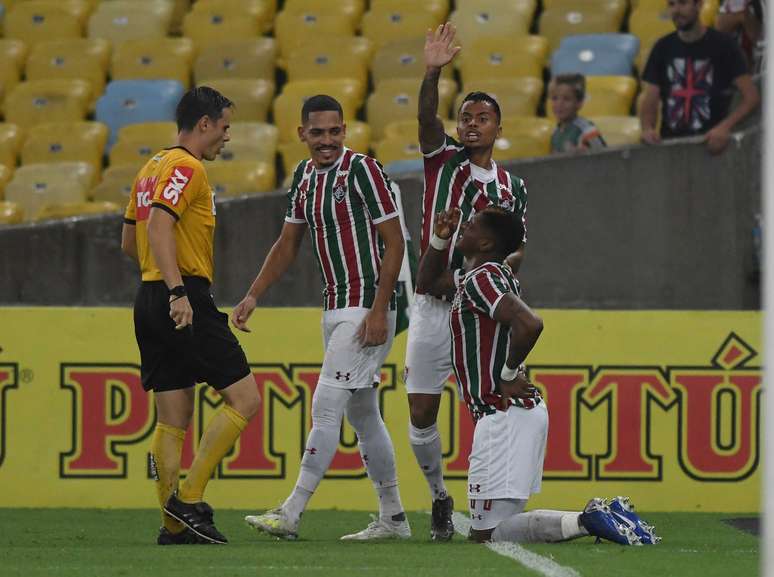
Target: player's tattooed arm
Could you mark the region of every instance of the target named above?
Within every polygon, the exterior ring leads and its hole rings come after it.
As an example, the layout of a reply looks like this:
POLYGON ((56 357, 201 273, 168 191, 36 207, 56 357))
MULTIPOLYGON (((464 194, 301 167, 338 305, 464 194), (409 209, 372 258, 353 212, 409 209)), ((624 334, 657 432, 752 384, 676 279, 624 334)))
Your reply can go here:
POLYGON ((459 226, 460 212, 458 208, 454 208, 447 211, 438 213, 435 218, 434 233, 429 245, 420 261, 417 278, 417 289, 418 293, 430 294, 437 297, 446 296, 453 296, 456 291, 454 273, 447 268, 447 252, 452 236, 459 226))
POLYGON ((443 123, 437 115, 439 102, 438 85, 442 68, 451 62, 460 50, 460 46, 453 46, 455 31, 454 26, 446 22, 434 31, 428 29, 424 50, 424 57, 426 72, 421 85, 418 108, 419 134, 420 147, 423 153, 433 152, 443 145, 445 138, 443 123))

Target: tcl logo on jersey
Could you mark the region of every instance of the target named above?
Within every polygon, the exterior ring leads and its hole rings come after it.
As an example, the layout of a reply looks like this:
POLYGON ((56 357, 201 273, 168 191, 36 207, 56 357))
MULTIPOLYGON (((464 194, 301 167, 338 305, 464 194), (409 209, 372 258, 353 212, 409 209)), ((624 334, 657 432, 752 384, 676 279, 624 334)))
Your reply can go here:
POLYGON ((177 206, 180 200, 180 196, 190 181, 194 172, 192 167, 182 166, 174 167, 171 175, 162 193, 162 197, 170 202, 173 206, 177 206))
POLYGON ((138 180, 136 188, 136 221, 144 221, 148 219, 153 195, 157 181, 157 177, 145 177, 138 180))

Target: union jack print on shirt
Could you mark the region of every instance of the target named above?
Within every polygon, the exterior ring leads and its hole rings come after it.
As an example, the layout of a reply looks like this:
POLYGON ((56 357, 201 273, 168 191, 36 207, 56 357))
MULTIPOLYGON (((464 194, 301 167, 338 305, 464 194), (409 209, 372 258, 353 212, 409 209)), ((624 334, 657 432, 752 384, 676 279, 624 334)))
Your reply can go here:
POLYGON ((671 86, 666 105, 666 120, 671 130, 676 132, 688 130, 692 132, 700 132, 710 121, 711 114, 710 95, 714 78, 714 71, 712 61, 708 59, 695 59, 689 58, 674 58, 667 68, 667 76, 671 86))

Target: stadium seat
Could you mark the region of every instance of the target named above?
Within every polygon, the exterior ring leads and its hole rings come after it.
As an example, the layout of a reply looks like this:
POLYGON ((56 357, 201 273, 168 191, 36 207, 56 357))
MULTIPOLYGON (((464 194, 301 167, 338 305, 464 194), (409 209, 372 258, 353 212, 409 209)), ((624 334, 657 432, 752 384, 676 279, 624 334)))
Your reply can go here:
POLYGON ((212 25, 229 20, 235 17, 249 20, 252 26, 256 26, 259 34, 270 31, 275 14, 276 1, 258 0, 198 0, 193 5, 192 12, 199 14, 203 13, 208 16, 212 25))
POLYGON ((94 201, 104 201, 113 202, 125 207, 127 205, 133 184, 136 176, 142 165, 128 164, 130 165, 120 165, 108 167, 103 174, 101 182, 88 193, 89 198, 94 201))
POLYGON ((23 223, 23 209, 18 203, 6 201, 0 201, 0 224, 9 225, 23 223))
POLYGON ((274 162, 245 161, 211 163, 208 167, 207 172, 208 180, 217 198, 238 196, 244 194, 268 192, 276 189, 276 175, 274 162))
POLYGON ((236 161, 255 161, 274 162, 279 138, 276 126, 270 124, 258 122, 235 122, 230 125, 229 135, 230 139, 220 153, 219 160, 231 162, 236 161))
POLYGON ((295 49, 290 55, 287 61, 287 68, 288 81, 295 81, 321 79, 332 80, 343 78, 349 78, 359 83, 361 87, 357 94, 358 101, 362 101, 365 96, 367 87, 369 54, 359 54, 344 50, 337 46, 324 47, 311 45, 295 49))
POLYGON ((29 130, 21 152, 22 164, 61 162, 87 162, 95 167, 96 172, 100 173, 102 166, 103 152, 107 141, 108 129, 106 125, 98 122, 40 123, 29 130))
POLYGON ((111 65, 111 76, 113 80, 140 79, 170 79, 179 81, 186 88, 190 85, 191 71, 194 54, 193 42, 188 38, 154 38, 141 40, 130 40, 123 42, 116 47, 113 53, 111 65))
MULTIPOLYGON (((632 76, 591 76, 586 79, 586 95, 581 114, 585 116, 604 116, 608 115, 619 116, 627 116, 630 112, 637 89, 637 82, 632 76)), ((554 119, 549 100, 546 104, 546 113, 548 117, 554 119)))
MULTIPOLYGON (((345 18, 358 23, 362 17, 365 10, 366 0, 339 0, 335 2, 331 2, 328 0, 285 0, 283 10, 289 12, 302 13, 306 11, 333 11, 345 18)), ((371 4, 378 3, 385 0, 371 0, 371 4)))
POLYGON ((109 40, 115 45, 128 40, 136 40, 165 37, 170 31, 173 5, 163 0, 112 0, 108 2, 102 2, 91 16, 88 25, 88 36, 92 38, 103 38, 109 40))
POLYGON ((276 44, 274 38, 262 37, 245 40, 236 40, 210 44, 206 51, 200 52, 194 65, 194 79, 196 84, 200 85, 213 78, 261 78, 274 82, 275 76, 276 44))
MULTIPOLYGON (((346 122, 347 129, 346 130, 345 146, 356 152, 369 154, 371 131, 369 125, 363 122, 352 120, 346 122)), ((297 137, 289 142, 280 144, 279 149, 281 154, 283 169, 286 176, 291 175, 299 162, 310 157, 309 149, 306 143, 300 141, 297 137)))
POLYGON ((280 58, 284 61, 297 46, 307 43, 310 38, 337 37, 353 36, 358 23, 357 19, 342 16, 335 11, 327 8, 305 9, 301 11, 289 10, 284 10, 277 14, 274 24, 275 34, 278 44, 280 58))
POLYGON ((632 11, 629 21, 629 32, 639 38, 641 47, 640 54, 640 62, 642 62, 642 57, 646 47, 650 47, 661 37, 675 31, 675 28, 668 11, 666 9, 658 10, 653 10, 646 7, 640 7, 632 11))
POLYGON ((497 101, 501 109, 502 116, 531 116, 536 114, 544 89, 542 78, 526 77, 518 78, 504 78, 482 79, 464 86, 457 98, 452 116, 455 116, 465 96, 472 91, 482 91, 494 97, 497 101))
POLYGON ((5 189, 5 199, 18 204, 23 209, 25 220, 35 220, 40 210, 44 205, 54 203, 76 203, 85 202, 87 197, 87 191, 91 189, 97 177, 94 167, 87 163, 66 162, 62 163, 34 164, 19 167, 5 189))
POLYGON ((105 201, 87 202, 63 203, 47 203, 42 206, 35 217, 35 221, 50 220, 93 215, 122 212, 125 208, 114 202, 105 201))
POLYGON ((265 122, 267 117, 274 93, 274 81, 259 79, 237 78, 226 78, 224 79, 210 79, 207 84, 217 90, 234 102, 235 106, 233 121, 265 122))
POLYGON ((402 136, 394 136, 386 137, 375 144, 375 156, 378 161, 384 165, 397 161, 421 159, 422 157, 418 141, 418 135, 415 134, 413 138, 402 136))
POLYGON ((394 6, 386 5, 382 6, 378 4, 371 7, 369 11, 364 14, 361 25, 362 35, 371 40, 374 44, 376 50, 391 42, 416 38, 424 37, 428 28, 434 28, 443 23, 443 19, 429 11, 423 9, 421 2, 409 2, 394 6))
POLYGON ((578 73, 588 76, 621 76, 630 75, 632 71, 632 62, 626 53, 614 50, 566 49, 560 48, 554 52, 551 61, 551 76, 570 73, 578 73))
POLYGON ((547 57, 548 43, 544 37, 538 36, 520 36, 514 37, 493 36, 476 39, 461 53, 457 64, 463 83, 472 84, 480 80, 495 78, 534 77, 542 78, 544 65, 547 57))
POLYGON ((626 8, 626 0, 571 0, 563 3, 553 3, 541 14, 539 26, 540 34, 547 37, 549 42, 549 50, 552 52, 557 49, 562 38, 567 36, 585 34, 616 33, 620 29, 626 8))
POLYGON ((24 42, 18 39, 6 38, 0 38, 0 60, 4 63, 14 63, 19 76, 24 72, 26 59, 28 52, 28 48, 24 42))
MULTIPOLYGON (((411 139, 418 140, 418 123, 417 119, 412 119, 408 120, 401 120, 388 123, 384 128, 383 139, 389 138, 411 139)), ((445 133, 456 138, 456 128, 457 124, 456 120, 448 119, 443 120, 445 133)))
MULTIPOLYGON (((668 19, 668 10, 666 1, 658 0, 632 0, 631 3, 632 10, 640 10, 654 12, 662 12, 668 19)), ((713 26, 719 7, 719 0, 704 0, 700 16, 702 23, 706 26, 713 26)))
POLYGON ((0 123, 0 165, 12 168, 16 167, 18 155, 23 141, 22 131, 17 125, 9 123, 0 123))
POLYGON ((176 145, 177 127, 175 122, 151 122, 147 123, 129 124, 119 128, 117 139, 110 151, 110 165, 142 165, 161 149, 176 145))
POLYGON ((497 162, 512 159, 544 156, 550 154, 550 139, 554 127, 552 122, 546 119, 525 117, 504 117, 502 121, 502 128, 501 137, 496 140, 493 152, 493 157, 497 162))
POLYGON ((407 5, 414 9, 419 8, 430 13, 441 22, 446 22, 450 9, 450 0, 425 0, 421 2, 416 2, 413 0, 371 0, 369 3, 370 7, 380 10, 391 9, 404 9, 407 5))
MULTIPOLYGON (((407 40, 391 42, 382 46, 374 55, 371 65, 371 70, 374 86, 378 86, 380 82, 384 80, 404 78, 414 78, 419 84, 425 73, 425 68, 423 60, 424 36, 407 40)), ((442 69, 442 78, 453 79, 453 67, 447 66, 442 69)))
POLYGON ((79 79, 49 79, 24 82, 17 85, 5 99, 5 115, 7 120, 16 124, 25 129, 43 122, 66 122, 83 120, 88 112, 91 101, 92 93, 91 85, 88 81, 79 79))
MULTIPOLYGON (((341 103, 345 120, 350 120, 354 118, 360 105, 356 97, 361 86, 355 81, 349 80, 324 81, 302 81, 285 83, 281 92, 274 100, 273 108, 274 124, 279 128, 279 137, 281 142, 290 142, 297 139, 297 128, 301 123, 301 109, 306 99, 317 94, 327 94, 335 98, 341 103)), ((240 115, 239 120, 243 120, 240 115)))
POLYGON ((535 2, 507 2, 500 0, 477 0, 461 4, 458 2, 456 10, 452 14, 450 20, 457 28, 457 39, 461 45, 467 46, 476 40, 492 36, 503 37, 508 36, 512 38, 528 34, 536 7, 535 2))
POLYGON ((589 118, 598 128, 608 147, 634 145, 640 143, 641 135, 641 127, 639 118, 631 116, 594 116, 589 118))
POLYGON ((185 36, 193 40, 199 53, 202 53, 212 44, 236 40, 245 40, 260 37, 262 30, 262 24, 258 19, 234 12, 214 8, 210 10, 193 10, 186 15, 183 24, 183 31, 185 36))
POLYGON ((562 38, 559 48, 560 51, 576 51, 580 55, 584 50, 590 53, 579 57, 582 61, 592 59, 600 53, 609 52, 616 52, 625 54, 629 59, 632 64, 635 60, 639 51, 639 40, 636 36, 629 34, 612 33, 610 34, 594 34, 569 36, 562 38))
POLYGON ((7 166, 3 164, 0 164, 0 200, 4 199, 4 191, 6 184, 10 181, 14 171, 14 168, 7 166))
POLYGON ((52 78, 79 78, 91 82, 93 99, 97 97, 104 91, 110 52, 110 44, 107 40, 94 38, 90 39, 79 38, 38 43, 31 52, 27 61, 26 70, 26 76, 28 80, 40 80, 52 78))
POLYGON ((110 132, 108 143, 109 149, 117 139, 118 130, 125 125, 146 122, 171 121, 175 119, 175 112, 177 104, 184 93, 184 88, 179 82, 172 80, 117 80, 109 83, 103 96, 97 101, 96 110, 96 120, 103 122, 109 126, 110 132))
POLYGON ((9 59, 2 59, 0 62, 0 98, 3 98, 15 88, 19 82, 20 78, 19 70, 14 62, 9 59))
POLYGON ((82 36, 82 25, 78 17, 69 10, 65 2, 43 1, 31 1, 15 4, 3 18, 4 37, 22 40, 30 50, 38 42, 60 39, 75 38, 82 36))
MULTIPOLYGON (((369 95, 366 108, 366 116, 372 129, 374 140, 380 140, 383 135, 384 127, 392 121, 416 118, 418 107, 418 101, 419 85, 412 79, 383 80, 374 92, 369 95)), ((438 115, 442 118, 448 117, 450 112, 456 86, 453 82, 448 81, 447 86, 451 84, 453 88, 444 90, 439 82, 439 100, 438 115)))

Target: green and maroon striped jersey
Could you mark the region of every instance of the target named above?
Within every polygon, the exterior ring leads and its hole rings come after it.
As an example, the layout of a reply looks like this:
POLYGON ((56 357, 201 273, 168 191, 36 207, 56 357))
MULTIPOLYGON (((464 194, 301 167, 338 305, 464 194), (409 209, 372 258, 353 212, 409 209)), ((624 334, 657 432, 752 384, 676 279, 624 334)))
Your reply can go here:
MULTIPOLYGON (((457 275, 458 288, 451 307, 449 321, 452 339, 452 361, 460 393, 474 418, 494 412, 504 402, 498 391, 500 375, 508 354, 510 334, 510 327, 497 322, 493 317, 500 300, 508 293, 519 295, 519 284, 508 266, 490 261, 463 275, 457 275)), ((534 399, 510 399, 510 403, 525 408, 533 408, 541 399, 537 395, 534 399)))
POLYGON ((339 160, 329 168, 317 170, 311 160, 301 161, 296 169, 290 189, 285 220, 292 223, 309 223, 313 247, 323 279, 324 286, 323 293, 325 310, 353 307, 371 308, 378 284, 384 247, 375 225, 389 219, 399 217, 388 179, 379 163, 372 158, 345 148, 339 160))
MULTIPOLYGON (((526 240, 526 221, 527 193, 525 183, 521 178, 515 177, 492 161, 496 169, 496 177, 491 181, 486 183, 476 180, 472 175, 471 164, 468 155, 463 146, 447 134, 445 142, 441 148, 424 156, 424 168, 425 184, 423 196, 423 212, 420 245, 422 255, 426 251, 433 229, 436 214, 454 207, 461 209, 461 223, 467 221, 477 212, 491 206, 498 206, 521 215, 525 228, 525 242, 526 240)), ((447 255, 447 263, 450 269, 461 268, 463 260, 462 255, 454 248, 459 230, 453 236, 447 255)))

